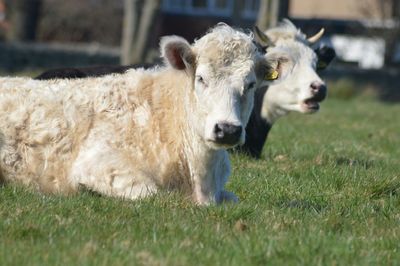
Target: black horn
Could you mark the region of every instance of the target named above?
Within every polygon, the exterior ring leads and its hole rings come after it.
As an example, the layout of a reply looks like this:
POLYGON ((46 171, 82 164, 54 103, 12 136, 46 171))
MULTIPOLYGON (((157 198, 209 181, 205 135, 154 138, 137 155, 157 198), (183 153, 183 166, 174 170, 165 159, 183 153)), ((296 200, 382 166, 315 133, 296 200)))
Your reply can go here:
POLYGON ((254 26, 253 28, 253 32, 256 38, 256 39, 259 43, 261 45, 264 47, 268 47, 273 45, 273 44, 267 35, 261 31, 258 27, 259 26, 254 26))

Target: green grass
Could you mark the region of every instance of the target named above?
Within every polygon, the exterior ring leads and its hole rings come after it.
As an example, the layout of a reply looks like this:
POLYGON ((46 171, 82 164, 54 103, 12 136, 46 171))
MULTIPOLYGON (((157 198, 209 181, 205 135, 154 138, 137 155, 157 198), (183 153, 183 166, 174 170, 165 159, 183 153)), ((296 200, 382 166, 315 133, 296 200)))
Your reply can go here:
POLYGON ((24 188, 8 185, 0 189, 0 265, 250 265, 400 265, 400 104, 390 105, 360 98, 349 101, 331 99, 323 104, 321 113, 312 116, 292 115, 279 121, 273 128, 261 160, 255 161, 236 154, 232 156, 233 174, 227 187, 239 196, 241 200, 237 205, 197 207, 178 194, 161 194, 151 198, 133 202, 98 196, 87 192, 74 197, 45 196, 24 188))

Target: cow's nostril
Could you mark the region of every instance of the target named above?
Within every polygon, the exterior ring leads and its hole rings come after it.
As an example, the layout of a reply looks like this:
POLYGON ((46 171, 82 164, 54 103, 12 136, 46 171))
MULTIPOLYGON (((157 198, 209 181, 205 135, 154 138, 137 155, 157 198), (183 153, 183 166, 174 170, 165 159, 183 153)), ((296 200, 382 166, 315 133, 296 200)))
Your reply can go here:
POLYGON ((223 131, 224 131, 225 134, 232 135, 236 135, 242 131, 242 127, 240 126, 230 124, 226 124, 223 131))
POLYGON ((315 101, 320 101, 324 100, 327 94, 327 88, 325 84, 320 82, 314 82, 310 85, 313 96, 312 99, 317 100, 315 101))
POLYGON ((236 125, 224 122, 222 122, 215 125, 214 130, 216 141, 222 144, 232 145, 237 143, 240 139, 243 130, 242 126, 238 125, 236 125))
POLYGON ((326 85, 324 83, 318 82, 312 82, 310 86, 312 91, 314 92, 312 93, 317 93, 321 91, 325 91, 326 93, 326 85))
POLYGON ((216 124, 214 128, 214 132, 217 138, 222 138, 224 137, 223 124, 219 123, 217 124, 216 124))
POLYGON ((319 91, 322 84, 318 82, 312 82, 310 86, 313 92, 317 92, 319 91))

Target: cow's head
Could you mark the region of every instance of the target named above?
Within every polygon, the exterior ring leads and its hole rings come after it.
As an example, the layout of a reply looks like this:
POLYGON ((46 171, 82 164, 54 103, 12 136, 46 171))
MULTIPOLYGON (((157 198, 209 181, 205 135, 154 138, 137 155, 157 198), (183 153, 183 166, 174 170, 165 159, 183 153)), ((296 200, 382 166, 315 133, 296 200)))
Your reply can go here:
POLYGON ((267 46, 267 54, 276 56, 277 67, 279 75, 285 76, 284 80, 278 84, 270 86, 266 93, 264 104, 267 109, 276 108, 277 112, 282 115, 290 111, 296 111, 304 113, 313 113, 319 110, 319 103, 324 100, 327 94, 327 88, 325 83, 316 72, 326 67, 334 57, 334 50, 328 47, 320 48, 313 50, 312 47, 322 36, 324 31, 323 29, 315 35, 308 38, 288 20, 284 20, 278 27, 268 30, 264 33, 255 28, 255 34, 257 38, 263 45, 267 46))
POLYGON ((208 146, 215 149, 232 147, 245 141, 245 130, 253 105, 254 92, 262 79, 272 71, 270 60, 263 60, 263 55, 253 42, 252 36, 231 28, 224 24, 219 24, 192 45, 182 38, 174 36, 164 37, 161 42, 162 54, 167 64, 176 69, 184 71, 191 77, 192 81, 190 96, 189 116, 191 125, 208 146))

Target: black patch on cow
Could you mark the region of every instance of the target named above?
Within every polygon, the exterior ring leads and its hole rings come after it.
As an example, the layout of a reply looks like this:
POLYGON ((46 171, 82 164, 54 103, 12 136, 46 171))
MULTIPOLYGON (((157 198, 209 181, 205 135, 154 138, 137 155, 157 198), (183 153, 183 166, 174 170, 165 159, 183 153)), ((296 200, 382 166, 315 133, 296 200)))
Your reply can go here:
POLYGON ((134 65, 120 66, 121 65, 113 66, 108 65, 104 66, 78 67, 79 68, 59 68, 46 71, 34 78, 38 80, 61 79, 70 79, 92 77, 96 77, 114 73, 125 73, 128 69, 137 68, 141 68, 139 67, 146 68, 153 67, 155 64, 132 64, 134 65))
POLYGON ((314 50, 318 58, 317 66, 317 70, 322 70, 326 68, 336 56, 336 52, 335 52, 334 48, 324 45, 321 46, 314 50))
POLYGON ((85 73, 78 69, 72 68, 63 68, 61 69, 55 69, 43 72, 43 73, 34 78, 34 79, 39 80, 46 80, 60 78, 73 78, 71 79, 80 78, 88 77, 85 73))
POLYGON ((270 123, 261 117, 261 110, 264 96, 268 88, 267 86, 256 90, 254 98, 254 107, 252 112, 248 123, 246 129, 246 139, 244 145, 238 148, 239 151, 244 153, 254 158, 259 159, 261 155, 263 147, 266 141, 269 132, 272 127, 270 123))

